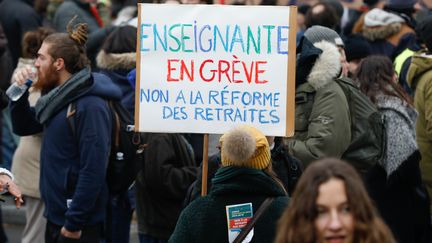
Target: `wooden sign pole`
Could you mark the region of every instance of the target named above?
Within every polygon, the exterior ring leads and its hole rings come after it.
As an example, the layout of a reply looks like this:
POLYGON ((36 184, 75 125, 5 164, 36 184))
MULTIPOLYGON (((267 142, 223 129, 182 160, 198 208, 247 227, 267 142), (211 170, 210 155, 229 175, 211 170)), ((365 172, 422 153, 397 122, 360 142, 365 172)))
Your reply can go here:
POLYGON ((202 181, 201 196, 206 196, 207 194, 207 187, 208 169, 208 156, 209 138, 209 134, 204 134, 203 151, 202 173, 202 181))

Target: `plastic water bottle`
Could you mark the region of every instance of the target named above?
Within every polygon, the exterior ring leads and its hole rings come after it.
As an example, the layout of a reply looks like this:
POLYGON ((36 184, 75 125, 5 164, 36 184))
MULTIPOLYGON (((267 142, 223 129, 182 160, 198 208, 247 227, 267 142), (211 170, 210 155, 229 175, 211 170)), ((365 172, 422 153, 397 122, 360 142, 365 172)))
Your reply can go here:
POLYGON ((15 82, 7 89, 6 94, 9 98, 9 99, 13 101, 17 101, 25 92, 32 84, 33 82, 37 80, 37 69, 34 67, 32 67, 31 71, 30 78, 26 80, 26 82, 22 85, 21 85, 16 82, 15 82))

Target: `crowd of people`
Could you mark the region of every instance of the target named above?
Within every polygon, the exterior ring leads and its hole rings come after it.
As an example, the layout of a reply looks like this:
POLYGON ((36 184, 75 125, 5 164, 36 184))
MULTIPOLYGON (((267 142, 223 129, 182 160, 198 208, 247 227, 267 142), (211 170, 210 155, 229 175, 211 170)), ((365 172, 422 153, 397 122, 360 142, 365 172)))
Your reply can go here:
MULTIPOLYGON (((224 4, 294 5, 298 6, 295 92, 295 134, 288 138, 267 136, 253 126, 243 124, 211 139, 218 145, 210 148, 207 183, 202 182, 203 139, 201 134, 159 133, 142 133, 140 138, 143 145, 135 183, 129 189, 119 193, 110 192, 105 179, 113 140, 112 132, 116 126, 108 100, 118 102, 132 115, 135 109, 135 98, 137 34, 137 3, 146 1, 116 0, 0 0, 0 69, 1 145, 0 192, 11 194, 18 208, 25 202, 26 223, 21 242, 86 242, 129 243, 131 221, 135 213, 138 226, 138 235, 140 243, 191 242, 253 242, 306 243, 311 242, 432 243, 431 207, 432 176, 432 0, 271 0, 253 1, 243 0, 223 1, 224 4), (24 85, 30 78, 34 84, 17 100, 10 100, 4 93, 12 83, 24 85), (203 183, 207 185, 208 195, 201 197, 203 183)), ((212 4, 221 2, 190 0, 166 0, 168 4, 212 4)), ((0 243, 7 242, 4 230, 0 229, 0 243)))

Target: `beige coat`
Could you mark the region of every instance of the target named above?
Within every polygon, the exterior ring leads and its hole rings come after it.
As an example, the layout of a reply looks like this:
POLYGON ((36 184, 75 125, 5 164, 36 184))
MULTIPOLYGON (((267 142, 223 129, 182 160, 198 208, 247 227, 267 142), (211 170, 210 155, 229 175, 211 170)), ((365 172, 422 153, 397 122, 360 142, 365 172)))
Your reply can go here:
MULTIPOLYGON (((13 158, 12 167, 12 172, 15 177, 15 182, 20 188, 23 194, 24 195, 33 197, 40 198, 39 186, 40 168, 40 154, 42 139, 42 134, 21 137, 20 142, 16 150, 13 158)), ((40 96, 40 93, 30 90, 29 102, 31 106, 34 106, 37 100, 40 96)), ((25 65, 30 65, 35 62, 30 59, 20 59, 17 69, 25 65)))

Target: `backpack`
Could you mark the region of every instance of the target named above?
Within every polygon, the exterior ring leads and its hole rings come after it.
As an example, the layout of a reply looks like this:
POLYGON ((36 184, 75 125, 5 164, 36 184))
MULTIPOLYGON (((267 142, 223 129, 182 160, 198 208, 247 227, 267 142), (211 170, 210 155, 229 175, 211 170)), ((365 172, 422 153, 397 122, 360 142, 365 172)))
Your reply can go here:
POLYGON ((376 107, 364 93, 355 85, 351 79, 345 78, 339 78, 335 80, 342 89, 346 97, 349 106, 351 122, 351 142, 347 149, 342 156, 342 159, 349 162, 360 172, 364 175, 385 156, 386 144, 386 135, 385 120, 384 116, 379 113, 376 107))
POLYGON ((278 177, 281 181, 286 189, 288 194, 292 196, 296 185, 302 174, 304 169, 302 163, 296 158, 289 154, 289 153, 282 141, 279 142, 280 138, 275 138, 275 147, 271 151, 272 164, 274 172, 276 173, 278 177))
MULTIPOLYGON (((133 117, 128 110, 126 110, 120 102, 114 101, 107 101, 112 117, 112 133, 111 150, 109 158, 106 176, 106 180, 109 191, 112 195, 117 195, 127 191, 134 183, 135 179, 140 168, 142 156, 140 156, 146 146, 145 144, 141 144, 141 133, 135 132, 133 125, 133 117)), ((76 112, 76 103, 73 102, 68 105, 67 116, 68 122, 74 136, 76 131, 75 126, 75 121, 74 116, 76 112)))

